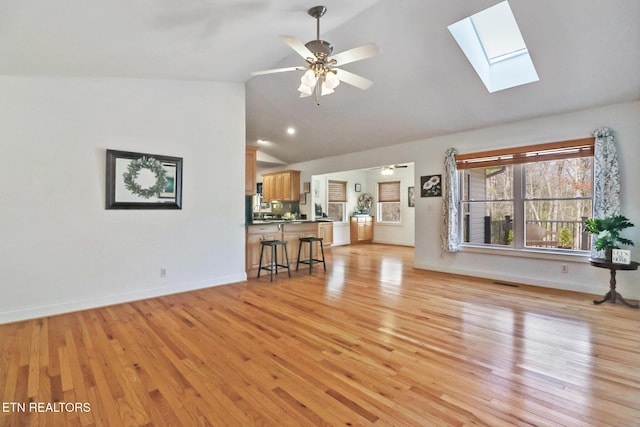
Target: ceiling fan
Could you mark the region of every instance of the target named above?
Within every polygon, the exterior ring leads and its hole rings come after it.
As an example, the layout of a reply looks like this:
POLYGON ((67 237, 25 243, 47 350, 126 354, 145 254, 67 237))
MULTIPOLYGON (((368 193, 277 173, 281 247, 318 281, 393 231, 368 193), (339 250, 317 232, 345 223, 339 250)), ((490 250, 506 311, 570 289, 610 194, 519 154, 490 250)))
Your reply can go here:
POLYGON ((381 172, 382 175, 391 175, 393 174, 393 170, 397 168, 405 168, 409 167, 406 165, 394 164, 392 165, 387 165, 379 167, 373 168, 370 170, 382 169, 381 172))
POLYGON ((282 40, 307 61, 308 65, 265 70, 251 73, 253 76, 292 71, 300 71, 305 70, 299 87, 300 97, 307 97, 315 94, 319 106, 319 97, 331 94, 341 81, 364 90, 369 88, 374 82, 358 75, 336 67, 375 56, 380 53, 379 49, 375 44, 369 43, 331 56, 333 48, 329 42, 320 39, 320 19, 326 12, 326 6, 316 6, 308 9, 308 14, 317 20, 316 39, 304 44, 292 36, 284 35, 280 36, 282 40))

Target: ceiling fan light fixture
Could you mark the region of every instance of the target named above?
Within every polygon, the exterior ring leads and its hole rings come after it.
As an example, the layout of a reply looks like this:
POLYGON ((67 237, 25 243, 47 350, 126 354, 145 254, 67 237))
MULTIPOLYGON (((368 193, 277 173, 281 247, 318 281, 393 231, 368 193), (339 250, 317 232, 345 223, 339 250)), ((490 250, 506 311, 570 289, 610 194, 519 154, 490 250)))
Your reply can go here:
POLYGON ((324 79, 323 87, 325 85, 330 89, 335 89, 340 83, 340 81, 336 76, 334 72, 329 71, 325 74, 324 79))
POLYGON ((321 87, 321 96, 329 95, 335 92, 334 91, 334 90, 325 83, 324 81, 321 87))
POLYGON ((303 82, 304 83, 301 83, 297 90, 302 93, 307 95, 311 95, 315 86, 315 83, 313 86, 309 86, 307 85, 303 82))
POLYGON ((392 168, 387 166, 386 166, 382 168, 381 173, 382 175, 387 176, 391 175, 394 173, 392 168))
POLYGON ((318 79, 313 70, 309 69, 303 75, 300 80, 302 84, 303 85, 312 88, 316 85, 317 79, 318 79))

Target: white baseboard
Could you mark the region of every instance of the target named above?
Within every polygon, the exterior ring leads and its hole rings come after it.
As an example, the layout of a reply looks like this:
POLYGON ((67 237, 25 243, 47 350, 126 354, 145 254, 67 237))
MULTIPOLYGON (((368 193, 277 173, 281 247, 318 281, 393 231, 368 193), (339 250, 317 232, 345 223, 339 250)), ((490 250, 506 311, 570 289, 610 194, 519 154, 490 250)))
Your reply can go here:
POLYGON ((0 324, 38 318, 94 308, 124 303, 151 298, 229 284, 239 282, 246 281, 247 277, 246 273, 236 275, 216 278, 210 280, 177 284, 169 286, 115 294, 72 300, 49 305, 28 307, 10 311, 0 312, 0 324))
POLYGON ((427 263, 415 262, 414 267, 420 269, 431 270, 446 273, 463 275, 481 278, 522 284, 563 290, 586 293, 596 295, 601 295, 606 289, 601 285, 599 286, 595 285, 571 283, 520 276, 504 274, 493 272, 486 272, 474 270, 444 268, 440 265, 429 264, 427 263))
POLYGON ((400 246, 415 247, 415 244, 412 242, 407 242, 389 241, 373 239, 373 243, 384 244, 400 246))

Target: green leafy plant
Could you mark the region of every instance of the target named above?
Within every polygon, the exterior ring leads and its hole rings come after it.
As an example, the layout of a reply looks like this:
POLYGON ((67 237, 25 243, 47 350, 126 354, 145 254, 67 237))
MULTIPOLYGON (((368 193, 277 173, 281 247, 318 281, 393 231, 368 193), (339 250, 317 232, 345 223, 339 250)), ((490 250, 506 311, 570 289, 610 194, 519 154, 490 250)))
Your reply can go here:
POLYGON ((619 245, 625 245, 634 246, 634 243, 630 240, 620 236, 621 231, 634 225, 629 219, 621 215, 616 215, 603 218, 594 218, 585 220, 585 230, 588 232, 599 236, 595 242, 595 248, 598 250, 604 250, 616 248, 619 248, 619 245))
POLYGON ((570 230, 566 227, 562 227, 559 231, 558 238, 558 243, 560 248, 570 249, 573 245, 573 236, 570 230))
POLYGON ((505 240, 504 244, 507 245, 512 245, 513 241, 513 230, 511 229, 506 232, 504 241, 505 240))

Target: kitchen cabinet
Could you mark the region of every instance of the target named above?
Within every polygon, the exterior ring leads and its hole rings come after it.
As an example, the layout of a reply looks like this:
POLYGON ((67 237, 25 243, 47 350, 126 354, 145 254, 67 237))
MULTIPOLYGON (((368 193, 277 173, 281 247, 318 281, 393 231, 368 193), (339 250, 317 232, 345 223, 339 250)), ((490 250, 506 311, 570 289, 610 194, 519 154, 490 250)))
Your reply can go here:
POLYGON ((300 192, 300 171, 289 170, 287 171, 278 172, 263 175, 263 201, 298 201, 300 192))
MULTIPOLYGON (((287 241, 287 248, 289 255, 289 261, 291 266, 295 267, 298 257, 298 251, 300 248, 300 243, 299 238, 304 237, 318 237, 318 224, 314 223, 304 223, 302 224, 285 224, 283 227, 283 235, 282 240, 287 241)), ((301 259, 309 259, 308 244, 303 244, 301 252, 301 259)), ((315 247, 313 253, 317 253, 315 247)))
POLYGON ((252 195, 256 193, 256 172, 257 152, 260 147, 250 146, 246 146, 245 163, 245 195, 252 195))
POLYGON ((322 222, 318 224, 318 237, 323 238, 323 245, 326 249, 331 246, 333 242, 333 222, 322 222))
POLYGON ((284 200, 283 178, 283 174, 278 174, 274 176, 275 184, 275 200, 281 201, 284 200))
POLYGON ((263 175, 263 190, 262 201, 270 201, 275 199, 275 183, 273 175, 263 175))
POLYGON ((350 236, 351 244, 355 244, 369 242, 373 241, 373 217, 366 215, 359 215, 350 217, 350 236))
MULTIPOLYGON (((278 224, 269 224, 267 225, 253 226, 247 227, 246 242, 246 267, 247 271, 254 270, 257 272, 259 266, 261 246, 261 240, 281 240, 282 236, 281 226, 278 224)), ((263 266, 271 262, 271 250, 265 250, 263 262, 263 266)), ((281 253, 278 253, 279 261, 281 258, 281 253)))

